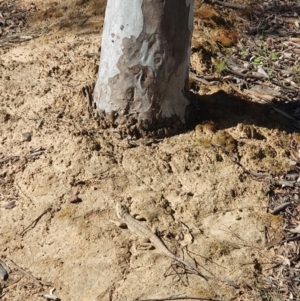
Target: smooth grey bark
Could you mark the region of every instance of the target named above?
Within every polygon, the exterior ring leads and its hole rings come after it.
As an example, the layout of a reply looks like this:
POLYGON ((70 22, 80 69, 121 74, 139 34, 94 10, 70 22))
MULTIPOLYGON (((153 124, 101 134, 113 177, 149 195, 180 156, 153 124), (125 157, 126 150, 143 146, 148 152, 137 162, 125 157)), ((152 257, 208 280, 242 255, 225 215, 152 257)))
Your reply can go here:
POLYGON ((186 110, 189 105, 188 101, 185 97, 185 90, 189 72, 190 52, 190 44, 192 32, 194 0, 108 0, 106 9, 101 48, 101 55, 98 76, 94 89, 93 102, 93 107, 96 115, 100 117, 100 126, 105 128, 112 127, 116 129, 122 137, 161 136, 170 135, 185 127, 186 120, 186 110))

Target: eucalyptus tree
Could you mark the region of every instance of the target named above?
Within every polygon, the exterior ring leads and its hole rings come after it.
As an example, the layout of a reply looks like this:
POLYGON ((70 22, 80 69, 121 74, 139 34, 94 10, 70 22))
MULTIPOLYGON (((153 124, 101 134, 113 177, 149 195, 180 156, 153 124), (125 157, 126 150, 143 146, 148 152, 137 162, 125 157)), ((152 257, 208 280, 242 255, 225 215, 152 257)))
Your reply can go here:
POLYGON ((189 106, 189 102, 186 97, 186 91, 189 73, 190 51, 190 46, 193 24, 193 14, 194 0, 108 0, 105 15, 102 38, 100 62, 98 75, 93 94, 92 104, 94 112, 100 119, 100 126, 104 128, 111 127, 123 137, 163 136, 173 134, 186 126, 186 112, 189 106))

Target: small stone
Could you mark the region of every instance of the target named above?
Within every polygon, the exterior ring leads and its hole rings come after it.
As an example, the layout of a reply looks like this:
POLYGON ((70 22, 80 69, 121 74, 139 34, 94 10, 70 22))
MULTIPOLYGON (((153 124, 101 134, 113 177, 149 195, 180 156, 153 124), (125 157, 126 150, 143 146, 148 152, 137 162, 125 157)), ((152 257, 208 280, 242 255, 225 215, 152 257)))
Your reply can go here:
POLYGON ((23 133, 22 136, 23 141, 31 141, 32 135, 33 134, 26 132, 28 133, 23 133))
POLYGON ((196 134, 198 134, 198 135, 202 133, 205 134, 210 134, 208 135, 214 134, 215 130, 215 126, 214 122, 210 121, 208 122, 204 122, 206 123, 196 125, 195 130, 196 134))
POLYGON ((72 195, 71 197, 70 195, 69 202, 72 203, 78 203, 82 202, 82 199, 77 196, 79 195, 72 195))
POLYGON ((11 209, 15 207, 16 206, 15 201, 11 201, 13 202, 10 202, 4 205, 3 208, 7 209, 11 209))
POLYGON ((44 122, 44 120, 42 119, 38 119, 37 122, 37 128, 41 128, 44 122))
POLYGON ((122 139, 122 138, 121 134, 117 132, 113 132, 113 135, 118 139, 122 139))
POLYGON ((58 110, 57 113, 56 117, 60 119, 64 117, 64 112, 65 114, 64 110, 58 110))
POLYGON ((8 278, 8 274, 5 268, 0 264, 0 279, 6 281, 8 278))

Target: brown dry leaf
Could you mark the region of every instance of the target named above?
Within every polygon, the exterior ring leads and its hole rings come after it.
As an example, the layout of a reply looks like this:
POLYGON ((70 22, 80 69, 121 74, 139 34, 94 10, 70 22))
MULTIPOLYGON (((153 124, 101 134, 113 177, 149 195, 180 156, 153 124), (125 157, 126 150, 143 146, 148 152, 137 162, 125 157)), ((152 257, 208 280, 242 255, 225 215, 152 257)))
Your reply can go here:
POLYGON ((289 38, 289 41, 299 43, 300 42, 300 38, 289 38))
POLYGON ((218 17, 219 17, 219 15, 213 8, 204 6, 201 6, 200 9, 195 12, 195 17, 202 19, 212 19, 218 17))

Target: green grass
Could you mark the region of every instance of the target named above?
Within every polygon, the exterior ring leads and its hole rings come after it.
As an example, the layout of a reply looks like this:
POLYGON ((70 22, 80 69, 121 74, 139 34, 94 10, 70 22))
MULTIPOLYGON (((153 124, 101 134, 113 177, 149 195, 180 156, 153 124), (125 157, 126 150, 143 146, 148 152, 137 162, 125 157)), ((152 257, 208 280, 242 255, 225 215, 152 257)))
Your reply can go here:
POLYGON ((271 76, 273 71, 273 66, 274 62, 278 60, 281 53, 277 52, 273 52, 268 49, 265 42, 264 41, 262 36, 260 40, 257 50, 254 54, 253 52, 250 62, 255 66, 261 66, 269 76, 271 76))

